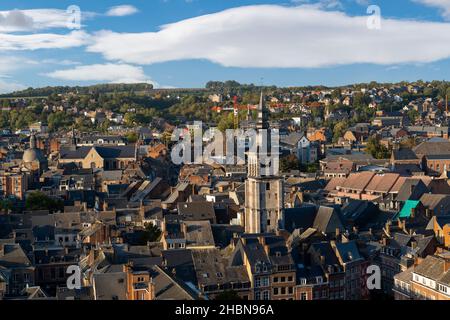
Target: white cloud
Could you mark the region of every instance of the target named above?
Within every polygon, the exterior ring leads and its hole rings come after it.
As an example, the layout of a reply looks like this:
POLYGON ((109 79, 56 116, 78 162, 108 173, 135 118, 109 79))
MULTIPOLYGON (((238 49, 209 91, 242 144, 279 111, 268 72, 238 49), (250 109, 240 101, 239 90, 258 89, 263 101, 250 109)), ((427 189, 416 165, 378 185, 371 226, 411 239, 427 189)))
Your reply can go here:
POLYGON ((26 86, 16 82, 6 81, 2 80, 0 76, 0 94, 9 93, 15 91, 22 90, 26 88, 26 86))
POLYGON ((119 6, 112 7, 107 11, 106 15, 111 16, 118 17, 132 15, 140 11, 135 7, 131 5, 121 5, 119 6))
POLYGON ((69 59, 61 59, 63 60, 55 59, 45 59, 41 61, 44 64, 50 64, 66 66, 78 65, 82 64, 80 62, 71 60, 69 59))
POLYGON ((430 7, 434 7, 440 9, 443 17, 450 20, 450 0, 413 0, 413 1, 430 7))
POLYGON ((62 49, 82 46, 88 43, 88 34, 83 31, 73 31, 67 34, 62 34, 44 33, 20 35, 14 34, 4 34, 0 33, 0 51, 21 50, 55 49, 62 49))
POLYGON ((87 51, 100 53, 108 60, 139 64, 151 64, 170 61, 193 59, 205 59, 225 66, 240 67, 282 67, 303 67, 307 68, 360 63, 370 63, 383 65, 420 62, 425 63, 450 57, 450 24, 390 19, 382 19, 380 31, 367 29, 367 16, 351 17, 342 12, 326 11, 308 6, 289 7, 265 5, 235 8, 166 25, 159 32, 135 33, 117 33, 110 31, 103 31, 95 34, 87 51))
MULTIPOLYGON (((50 29, 55 28, 63 28, 68 29, 73 21, 74 14, 66 11, 67 10, 53 9, 31 9, 29 10, 22 10, 0 11, 0 32, 5 33, 14 32, 33 31, 50 29)), ((97 15, 92 12, 81 11, 80 22, 84 20, 93 18, 97 15)))
POLYGON ((18 31, 29 30, 33 28, 34 23, 33 18, 29 16, 18 10, 13 10, 15 11, 0 12, 0 30, 4 32, 7 31, 18 31))
POLYGON ((6 72, 7 73, 8 73, 16 70, 25 68, 31 66, 35 66, 39 65, 39 62, 35 60, 30 59, 21 57, 9 56, 0 56, 0 74, 3 74, 4 77, 6 72))
POLYGON ((343 5, 341 1, 337 0, 314 0, 316 1, 310 0, 291 0, 292 3, 297 4, 307 5, 314 8, 329 9, 343 9, 343 5))
POLYGON ((151 83, 157 85, 147 76, 146 76, 142 67, 134 66, 126 64, 97 64, 93 65, 88 65, 78 66, 71 69, 59 70, 45 74, 46 76, 60 80, 71 81, 96 81, 114 83, 151 83))

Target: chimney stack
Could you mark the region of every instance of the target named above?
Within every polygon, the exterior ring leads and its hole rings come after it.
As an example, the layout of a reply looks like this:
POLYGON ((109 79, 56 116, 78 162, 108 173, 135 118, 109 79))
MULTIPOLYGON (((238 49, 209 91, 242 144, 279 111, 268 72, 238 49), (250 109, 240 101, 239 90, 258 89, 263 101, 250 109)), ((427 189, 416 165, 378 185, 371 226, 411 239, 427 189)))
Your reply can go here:
POLYGON ((321 255, 320 258, 320 262, 323 267, 325 264, 325 256, 321 255))

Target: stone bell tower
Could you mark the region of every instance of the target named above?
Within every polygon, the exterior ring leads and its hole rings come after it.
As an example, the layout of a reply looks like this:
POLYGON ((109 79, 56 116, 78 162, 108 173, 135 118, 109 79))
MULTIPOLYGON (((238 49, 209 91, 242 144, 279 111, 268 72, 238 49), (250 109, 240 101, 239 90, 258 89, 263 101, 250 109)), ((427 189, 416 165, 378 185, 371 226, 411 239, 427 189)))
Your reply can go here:
POLYGON ((245 232, 250 234, 271 232, 275 232, 279 229, 284 227, 283 208, 283 181, 278 175, 279 158, 278 154, 274 154, 272 148, 273 140, 269 128, 267 113, 264 103, 263 95, 261 92, 260 102, 258 108, 258 116, 256 128, 256 141, 252 142, 257 144, 257 148, 251 148, 247 154, 248 168, 248 176, 245 185, 245 232))

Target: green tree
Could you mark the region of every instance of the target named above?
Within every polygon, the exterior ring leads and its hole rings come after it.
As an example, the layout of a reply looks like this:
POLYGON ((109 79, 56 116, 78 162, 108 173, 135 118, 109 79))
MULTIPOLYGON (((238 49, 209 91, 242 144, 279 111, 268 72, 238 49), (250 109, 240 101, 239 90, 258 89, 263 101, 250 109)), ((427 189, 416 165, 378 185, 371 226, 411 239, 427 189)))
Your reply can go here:
POLYGON ((64 112, 57 111, 59 112, 51 113, 48 117, 48 124, 49 128, 51 131, 55 131, 61 128, 69 127, 72 123, 72 119, 64 112))
POLYGON ((0 201, 0 210, 6 213, 13 209, 13 203, 8 199, 4 199, 0 201))
POLYGON ((56 198, 52 198, 39 191, 36 191, 31 193, 26 197, 25 206, 27 210, 48 210, 53 213, 53 212, 64 211, 64 203, 62 199, 56 198))
POLYGON ((231 113, 225 114, 223 114, 218 124, 218 128, 221 132, 225 132, 228 129, 233 129, 234 127, 234 114, 230 112, 231 113))
POLYGON ((336 142, 340 139, 339 138, 343 137, 345 133, 348 129, 348 123, 345 119, 344 121, 339 121, 333 128, 333 142, 337 143, 336 142))
POLYGON ((135 132, 131 132, 126 135, 126 138, 129 143, 136 143, 138 139, 138 134, 135 132))
POLYGON ((313 162, 315 163, 310 163, 301 165, 301 170, 302 172, 311 173, 315 173, 319 171, 320 167, 319 162, 313 162))
POLYGON ((300 166, 300 164, 296 156, 294 155, 287 155, 289 156, 282 157, 280 160, 280 167, 281 171, 286 172, 290 171, 291 170, 299 170, 300 166))
POLYGON ((155 226, 151 223, 145 223, 145 228, 141 234, 139 238, 140 240, 139 242, 143 244, 147 244, 149 242, 155 242, 159 240, 161 235, 161 230, 157 227, 155 226))
POLYGON ((381 145, 379 138, 377 136, 373 136, 371 137, 370 137, 367 143, 366 149, 368 153, 372 155, 374 158, 379 159, 385 159, 389 157, 390 156, 390 152, 389 151, 385 146, 381 145))
POLYGON ((419 116, 420 115, 418 111, 414 109, 412 109, 408 111, 407 115, 412 124, 414 124, 417 119, 419 116))

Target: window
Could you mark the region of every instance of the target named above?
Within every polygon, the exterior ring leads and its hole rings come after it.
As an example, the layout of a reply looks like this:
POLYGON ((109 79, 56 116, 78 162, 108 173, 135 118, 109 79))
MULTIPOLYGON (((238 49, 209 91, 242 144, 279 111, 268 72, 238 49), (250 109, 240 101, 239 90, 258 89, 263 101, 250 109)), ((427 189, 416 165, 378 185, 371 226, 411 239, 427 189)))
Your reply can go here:
POLYGON ((279 293, 279 289, 278 288, 274 288, 273 291, 274 295, 278 295, 279 293))
POLYGON ((293 281, 293 277, 292 276, 288 276, 288 282, 292 282, 293 281))
POLYGON ((261 277, 260 280, 260 284, 262 287, 266 287, 269 286, 269 277, 261 277))
POLYGON ((306 292, 302 292, 300 296, 300 300, 307 300, 308 298, 308 296, 306 292))
POLYGON ((302 285, 306 285, 307 281, 307 279, 305 278, 301 278, 300 281, 301 286, 302 285))
POLYGON ((266 190, 269 191, 270 191, 270 183, 266 183, 266 190))
POLYGON ((261 300, 261 293, 260 292, 256 292, 255 295, 255 300, 261 300))
POLYGON ((450 293, 450 289, 446 286, 439 284, 439 291, 440 291, 446 294, 450 293))
POLYGON ((263 292, 263 300, 269 300, 270 298, 270 292, 267 290, 263 292))
POLYGON ((274 283, 278 283, 278 277, 274 277, 273 280, 274 283))

